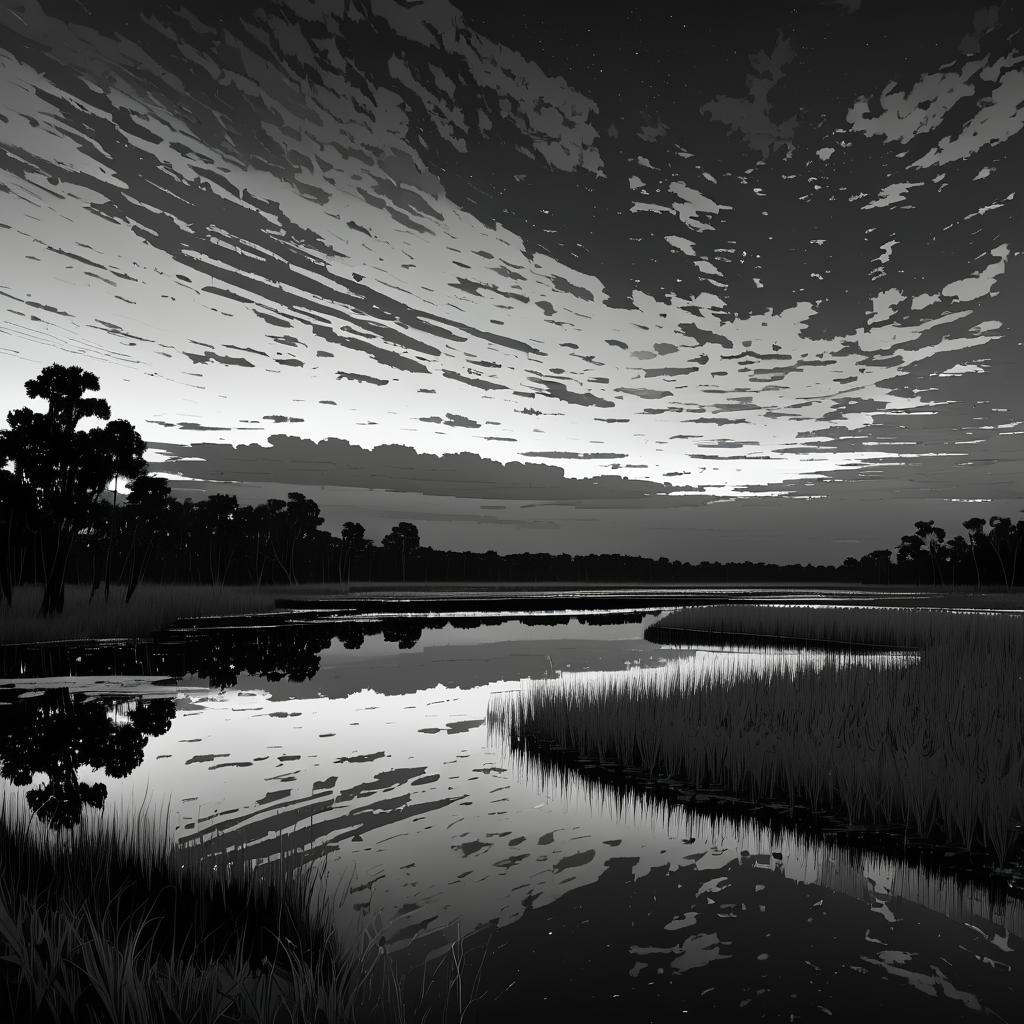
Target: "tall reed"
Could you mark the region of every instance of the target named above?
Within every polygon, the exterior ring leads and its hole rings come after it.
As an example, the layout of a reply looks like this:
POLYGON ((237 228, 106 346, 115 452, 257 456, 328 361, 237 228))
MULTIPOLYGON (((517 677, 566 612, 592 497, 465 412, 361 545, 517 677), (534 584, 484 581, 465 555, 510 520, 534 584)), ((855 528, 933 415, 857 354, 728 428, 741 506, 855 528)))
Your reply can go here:
POLYGON ((824 667, 796 666, 782 659, 746 660, 735 674, 712 668, 684 678, 676 666, 607 674, 597 681, 564 675, 558 681, 532 683, 521 693, 493 698, 488 717, 518 747, 537 745, 640 770, 652 778, 670 778, 694 789, 720 788, 759 802, 777 802, 842 815, 850 825, 897 827, 916 836, 990 851, 1003 864, 1019 840, 1024 812, 1024 637, 1018 624, 1001 619, 945 618, 923 623, 915 635, 929 640, 917 663, 895 659, 882 668, 835 656, 824 667))

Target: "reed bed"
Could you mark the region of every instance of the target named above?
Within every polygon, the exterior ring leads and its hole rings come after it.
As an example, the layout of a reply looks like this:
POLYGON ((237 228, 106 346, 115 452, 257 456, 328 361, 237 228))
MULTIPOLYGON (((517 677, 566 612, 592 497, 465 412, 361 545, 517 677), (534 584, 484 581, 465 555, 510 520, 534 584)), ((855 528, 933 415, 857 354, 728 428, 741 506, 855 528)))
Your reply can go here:
MULTIPOLYGON (((87 818, 77 830, 53 833, 5 799, 0 802, 0 1019, 56 1024, 73 1020, 123 1024, 220 1024, 343 1024, 348 1021, 406 1021, 409 990, 369 929, 359 922, 351 935, 343 936, 316 866, 291 863, 287 857, 257 867, 237 855, 212 861, 171 845, 165 818, 163 834, 144 818, 124 816, 118 825, 87 818)), ((448 992, 460 984, 458 950, 449 959, 448 992)), ((460 1019, 465 1008, 460 1007, 433 1019, 460 1019)))
MULTIPOLYGON (((679 666, 607 674, 603 679, 574 680, 569 674, 557 680, 531 683, 520 693, 493 698, 488 717, 516 749, 537 749, 640 771, 649 779, 670 780, 693 790, 723 790, 758 803, 776 803, 841 817, 851 827, 898 829, 906 836, 988 852, 1004 865, 1019 845, 1024 807, 1024 638, 1019 623, 1001 618, 935 616, 916 627, 914 638, 930 638, 917 663, 896 659, 880 667, 837 656, 823 667, 778 659, 744 660, 731 672, 709 662, 705 669, 684 677, 679 666)), ((852 624, 847 634, 878 638, 852 624)))
MULTIPOLYGON (((951 629, 958 629, 966 619, 986 618, 981 609, 933 608, 887 608, 811 607, 796 605, 719 605, 682 609, 665 616, 651 627, 652 633, 670 642, 674 634, 681 643, 706 635, 709 640, 718 634, 749 644, 766 645, 777 639, 837 646, 849 645, 882 648, 925 647, 937 642, 951 629)), ((991 615, 1024 628, 1024 619, 1013 610, 1003 610, 991 615)))

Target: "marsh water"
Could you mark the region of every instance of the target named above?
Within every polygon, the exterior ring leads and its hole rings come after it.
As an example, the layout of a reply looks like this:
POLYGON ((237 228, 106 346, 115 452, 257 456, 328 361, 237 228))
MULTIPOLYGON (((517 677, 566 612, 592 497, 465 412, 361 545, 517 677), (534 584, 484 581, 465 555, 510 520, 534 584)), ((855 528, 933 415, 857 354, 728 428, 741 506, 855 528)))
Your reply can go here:
POLYGON ((346 892, 340 914, 369 914, 399 963, 421 963, 457 938, 481 961, 487 1020, 566 1017, 619 1003, 623 1020, 860 1018, 874 1008, 889 1020, 926 1012, 932 1020, 1017 1019, 1024 986, 1024 906, 1013 893, 993 895, 988 885, 879 849, 746 815, 624 791, 576 771, 557 771, 511 751, 486 721, 489 700, 543 680, 602 678, 623 668, 677 665, 683 679, 713 668, 727 673, 753 656, 812 661, 823 653, 793 650, 763 654, 673 647, 644 640, 645 629, 694 594, 621 596, 617 607, 593 608, 585 595, 564 594, 564 607, 417 610, 313 609, 168 635, 146 653, 105 644, 73 655, 74 673, 0 683, 0 758, 5 798, 22 800, 48 825, 67 826, 100 808, 145 806, 168 817, 176 842, 266 859, 297 851, 322 868, 326 884, 346 892))

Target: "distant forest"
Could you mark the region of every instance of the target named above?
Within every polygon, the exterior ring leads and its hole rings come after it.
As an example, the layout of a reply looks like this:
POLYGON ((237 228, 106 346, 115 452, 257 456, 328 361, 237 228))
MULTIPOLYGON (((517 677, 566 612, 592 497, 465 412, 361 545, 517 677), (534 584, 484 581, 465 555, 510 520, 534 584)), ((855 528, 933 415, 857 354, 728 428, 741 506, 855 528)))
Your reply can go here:
POLYGON ((874 584, 1016 585, 1024 522, 997 516, 965 520, 965 534, 950 538, 932 521, 919 521, 893 550, 881 549, 835 566, 749 562, 694 562, 616 554, 569 555, 540 552, 514 553, 438 550, 422 544, 415 523, 399 522, 377 542, 367 537, 363 524, 349 520, 337 535, 325 530, 318 503, 297 491, 255 506, 240 505, 233 495, 213 494, 201 501, 176 499, 167 480, 147 473, 144 442, 130 422, 111 419, 107 401, 89 395, 100 388, 94 373, 54 364, 25 384, 29 397, 47 402, 45 413, 25 408, 9 411, 0 442, 0 598, 10 605, 14 586, 43 584, 42 615, 62 611, 66 583, 85 583, 109 596, 111 584, 123 585, 123 601, 130 602, 140 582, 269 585, 302 583, 431 582, 564 583, 855 582, 874 584), (90 417, 105 425, 81 430, 79 423, 90 417))

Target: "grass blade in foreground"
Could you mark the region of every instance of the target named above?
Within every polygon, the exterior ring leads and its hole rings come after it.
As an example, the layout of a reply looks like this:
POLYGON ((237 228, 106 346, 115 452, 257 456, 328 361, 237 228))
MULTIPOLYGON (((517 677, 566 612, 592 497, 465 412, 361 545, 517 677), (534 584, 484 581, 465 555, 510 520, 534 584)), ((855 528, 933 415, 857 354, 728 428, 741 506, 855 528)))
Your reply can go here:
MULTIPOLYGON (((398 978, 364 919, 346 940, 337 928, 330 899, 313 870, 277 860, 257 868, 242 859, 212 865, 174 846, 137 815, 113 824, 86 819, 78 829, 53 833, 0 797, 0 1019, 59 1024, 73 1020, 279 1024, 343 1024, 347 1021, 401 1021, 427 1013, 404 978, 398 978)), ((464 1019, 463 1006, 452 1007, 451 1019, 464 1019)), ((446 1012, 430 1019, 450 1019, 446 1012)))

